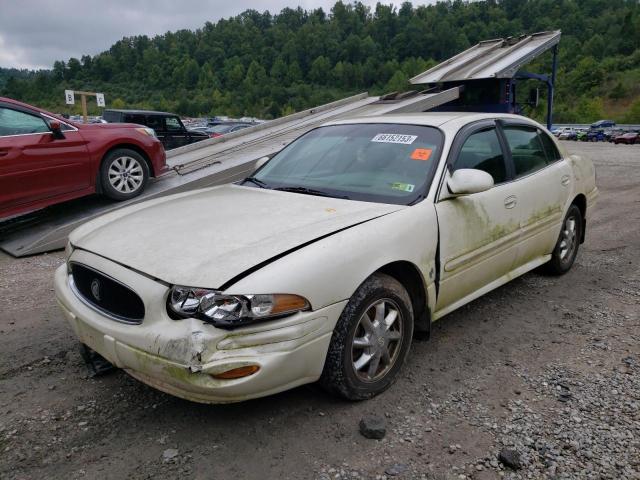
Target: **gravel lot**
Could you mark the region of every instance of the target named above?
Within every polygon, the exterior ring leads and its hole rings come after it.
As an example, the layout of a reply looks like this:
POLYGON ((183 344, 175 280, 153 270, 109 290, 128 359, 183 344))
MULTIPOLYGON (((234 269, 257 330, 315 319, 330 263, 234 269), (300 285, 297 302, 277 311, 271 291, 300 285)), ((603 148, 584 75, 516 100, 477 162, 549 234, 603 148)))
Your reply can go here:
POLYGON ((347 403, 330 397, 312 385, 274 396, 234 405, 208 406, 183 401, 148 388, 119 371, 97 379, 89 378, 78 353, 76 343, 55 304, 52 287, 52 271, 64 260, 61 252, 17 260, 0 253, 0 478, 168 478, 219 479, 307 478, 330 479, 381 478, 428 479, 555 478, 640 479, 640 165, 640 146, 567 143, 569 151, 590 155, 597 167, 601 196, 573 271, 558 279, 531 272, 450 315, 436 325, 430 342, 415 342, 404 375, 387 393, 365 403, 347 403), (359 434, 359 421, 368 414, 380 417, 386 423, 386 435, 382 440, 368 439, 359 434))

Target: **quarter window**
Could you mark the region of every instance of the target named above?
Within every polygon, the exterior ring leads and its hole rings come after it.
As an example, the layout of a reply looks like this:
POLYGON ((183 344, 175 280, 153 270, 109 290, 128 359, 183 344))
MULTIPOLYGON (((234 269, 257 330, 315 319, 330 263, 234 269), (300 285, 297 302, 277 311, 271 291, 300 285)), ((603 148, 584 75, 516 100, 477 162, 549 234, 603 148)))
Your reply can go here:
POLYGON ((504 126, 504 133, 511 152, 515 170, 515 177, 518 178, 532 173, 543 168, 547 165, 547 159, 543 145, 537 129, 533 127, 509 126, 504 126))
POLYGON ((472 134, 468 137, 463 145, 453 166, 453 170, 464 169, 476 169, 484 171, 490 174, 493 178, 495 184, 503 183, 507 178, 504 158, 498 137, 495 128, 490 128, 472 134))
POLYGON ((545 132, 538 130, 538 134, 543 144, 547 159, 547 163, 549 164, 561 159, 562 158, 553 140, 545 132))
POLYGON ((6 108, 0 108, 0 136, 20 135, 25 134, 42 133, 46 133, 50 131, 45 121, 40 117, 15 110, 6 108))

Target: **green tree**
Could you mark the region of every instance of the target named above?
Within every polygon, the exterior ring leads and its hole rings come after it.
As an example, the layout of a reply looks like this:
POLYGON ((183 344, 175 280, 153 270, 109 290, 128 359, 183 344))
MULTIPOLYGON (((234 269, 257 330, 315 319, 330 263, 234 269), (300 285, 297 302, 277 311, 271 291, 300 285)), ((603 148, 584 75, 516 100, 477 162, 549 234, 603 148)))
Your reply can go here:
POLYGON ((640 97, 632 102, 629 108, 622 118, 623 123, 640 124, 640 97))
POLYGON ((314 60, 311 66, 309 74, 309 79, 313 82, 317 84, 324 85, 330 80, 331 66, 330 61, 325 57, 321 55, 314 60))

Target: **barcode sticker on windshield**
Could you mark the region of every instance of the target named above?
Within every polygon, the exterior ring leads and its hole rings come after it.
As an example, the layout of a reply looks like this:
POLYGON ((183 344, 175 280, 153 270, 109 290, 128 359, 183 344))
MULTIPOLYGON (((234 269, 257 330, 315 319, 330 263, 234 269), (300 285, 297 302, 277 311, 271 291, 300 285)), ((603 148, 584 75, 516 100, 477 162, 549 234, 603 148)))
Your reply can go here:
POLYGON ((384 133, 380 133, 373 137, 372 142, 385 143, 389 143, 404 144, 408 145, 413 143, 417 139, 416 135, 390 134, 384 133))

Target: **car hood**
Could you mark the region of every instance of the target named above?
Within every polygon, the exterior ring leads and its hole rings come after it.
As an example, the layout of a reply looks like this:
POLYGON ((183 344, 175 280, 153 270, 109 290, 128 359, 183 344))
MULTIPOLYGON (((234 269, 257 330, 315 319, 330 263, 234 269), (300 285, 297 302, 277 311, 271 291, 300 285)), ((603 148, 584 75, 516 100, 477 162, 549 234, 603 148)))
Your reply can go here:
POLYGON ((85 224, 70 235, 70 240, 74 247, 92 252, 169 283, 208 288, 219 288, 230 280, 246 271, 308 243, 346 228, 404 208, 404 206, 354 201, 233 185, 227 185, 161 198, 118 210, 85 224))

